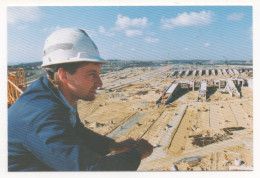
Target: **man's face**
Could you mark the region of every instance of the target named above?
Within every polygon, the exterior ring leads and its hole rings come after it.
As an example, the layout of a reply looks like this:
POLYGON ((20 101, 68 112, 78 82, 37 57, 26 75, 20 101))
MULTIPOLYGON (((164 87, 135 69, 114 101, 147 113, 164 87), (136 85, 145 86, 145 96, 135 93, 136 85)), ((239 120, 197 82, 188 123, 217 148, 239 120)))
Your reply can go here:
POLYGON ((84 64, 81 68, 80 66, 74 74, 69 74, 69 72, 67 76, 68 82, 68 88, 70 92, 71 97, 75 100, 81 99, 87 101, 91 101, 95 99, 96 90, 98 87, 102 87, 102 82, 99 75, 101 67, 101 64, 94 64, 90 63, 88 64, 84 64))

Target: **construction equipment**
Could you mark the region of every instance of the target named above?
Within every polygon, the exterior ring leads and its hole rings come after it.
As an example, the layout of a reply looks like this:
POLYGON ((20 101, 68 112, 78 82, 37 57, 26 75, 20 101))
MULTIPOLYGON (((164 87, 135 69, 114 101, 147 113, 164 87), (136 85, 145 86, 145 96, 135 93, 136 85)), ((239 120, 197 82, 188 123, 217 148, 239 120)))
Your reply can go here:
POLYGON ((23 68, 9 68, 8 71, 8 107, 10 107, 20 96, 27 87, 26 81, 25 72, 23 68))

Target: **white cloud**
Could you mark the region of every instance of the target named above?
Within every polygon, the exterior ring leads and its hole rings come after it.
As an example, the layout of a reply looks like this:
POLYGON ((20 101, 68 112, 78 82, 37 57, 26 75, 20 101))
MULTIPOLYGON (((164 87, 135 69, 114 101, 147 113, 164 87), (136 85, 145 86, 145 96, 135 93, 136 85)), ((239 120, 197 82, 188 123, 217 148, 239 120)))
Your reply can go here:
POLYGON ((115 29, 118 30, 124 30, 132 28, 143 28, 147 27, 150 23, 149 23, 147 18, 145 17, 140 18, 136 18, 132 19, 126 16, 122 16, 120 13, 118 16, 117 14, 117 20, 115 24, 115 29))
POLYGON ((39 7, 32 7, 27 6, 25 7, 8 7, 7 20, 9 24, 16 24, 22 22, 29 22, 38 21, 43 15, 39 7))
POLYGON ((144 39, 146 42, 151 43, 158 43, 160 40, 157 38, 148 37, 144 39))
POLYGON ((209 43, 206 43, 205 42, 204 47, 208 47, 212 44, 209 43))
POLYGON ((179 15, 175 18, 169 18, 171 19, 163 18, 161 19, 162 27, 160 28, 165 29, 172 29, 179 26, 201 26, 210 24, 212 22, 212 18, 214 14, 213 12, 209 11, 202 11, 198 13, 196 12, 191 12, 189 13, 185 12, 181 14, 177 14, 179 15))
POLYGON ((100 33, 107 36, 113 36, 116 35, 112 32, 107 31, 105 28, 106 27, 101 26, 100 25, 98 30, 99 32, 100 33))
POLYGON ((57 30, 61 29, 61 27, 60 26, 57 26, 53 27, 46 27, 40 31, 44 32, 51 33, 57 30))
POLYGON ((103 34, 107 32, 106 31, 104 27, 103 26, 99 26, 99 32, 103 34))
POLYGON ((184 48, 185 51, 186 49, 186 51, 190 49, 188 48, 184 48))
POLYGON ((135 51, 135 48, 132 48, 129 50, 134 51, 135 51))
POLYGON ((93 30, 86 30, 86 33, 91 37, 96 37, 97 36, 97 32, 93 30))
POLYGON ((148 22, 148 20, 146 17, 138 18, 132 18, 118 14, 117 17, 117 21, 116 19, 115 26, 110 30, 117 31, 122 31, 124 32, 126 36, 130 37, 139 36, 143 34, 143 30, 152 24, 153 23, 148 22))
POLYGON ((138 36, 142 35, 144 33, 140 30, 125 30, 125 35, 129 37, 138 36))
POLYGON ((233 13, 227 16, 227 20, 234 21, 238 21, 242 20, 242 19, 244 16, 244 14, 240 13, 233 13))

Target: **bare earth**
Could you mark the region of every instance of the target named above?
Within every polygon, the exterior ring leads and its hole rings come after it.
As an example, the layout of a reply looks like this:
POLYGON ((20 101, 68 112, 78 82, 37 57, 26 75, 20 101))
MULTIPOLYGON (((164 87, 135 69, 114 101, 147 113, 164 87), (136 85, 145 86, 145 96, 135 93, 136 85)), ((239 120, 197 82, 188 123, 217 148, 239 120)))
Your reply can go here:
MULTIPOLYGON (((241 87, 242 98, 231 97, 229 94, 222 94, 219 88, 209 96, 209 100, 205 102, 197 102, 198 90, 192 91, 191 90, 183 94, 168 108, 162 104, 156 105, 155 101, 161 96, 164 91, 173 81, 194 80, 208 79, 208 80, 228 78, 230 76, 189 76, 181 78, 177 78, 167 77, 167 71, 156 76, 133 82, 110 90, 99 90, 96 98, 93 102, 81 101, 78 102, 78 109, 81 121, 89 128, 101 134, 106 135, 114 131, 137 113, 143 114, 139 121, 129 128, 121 128, 127 131, 115 140, 120 141, 129 138, 137 139, 145 138, 155 147, 153 155, 142 161, 138 171, 171 171, 175 170, 186 171, 240 170, 249 169, 253 170, 253 149, 252 145, 253 135, 253 90, 247 86, 241 87)), ((151 72, 148 68, 131 68, 109 74, 103 78, 104 86, 108 87, 115 83, 123 82, 137 78, 151 72), (133 72, 125 78, 121 79, 117 76, 122 76, 130 72, 133 72)))

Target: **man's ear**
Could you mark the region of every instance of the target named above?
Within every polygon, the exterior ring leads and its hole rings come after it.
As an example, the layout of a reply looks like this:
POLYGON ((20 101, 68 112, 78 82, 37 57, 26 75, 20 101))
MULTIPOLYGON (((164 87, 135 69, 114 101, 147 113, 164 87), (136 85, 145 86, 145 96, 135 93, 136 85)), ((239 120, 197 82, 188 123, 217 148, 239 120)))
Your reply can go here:
POLYGON ((64 68, 59 68, 58 71, 58 75, 61 82, 63 83, 67 81, 68 77, 67 74, 68 76, 68 72, 63 69, 64 68))

